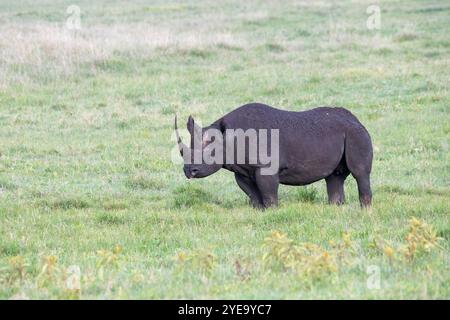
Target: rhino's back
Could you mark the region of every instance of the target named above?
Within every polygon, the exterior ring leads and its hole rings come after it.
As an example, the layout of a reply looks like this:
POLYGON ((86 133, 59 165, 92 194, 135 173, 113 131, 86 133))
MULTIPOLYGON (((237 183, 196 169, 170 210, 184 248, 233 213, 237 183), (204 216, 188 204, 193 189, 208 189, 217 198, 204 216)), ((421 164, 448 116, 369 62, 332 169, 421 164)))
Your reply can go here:
POLYGON ((227 129, 279 129, 279 150, 280 182, 285 184, 304 185, 321 179, 332 173, 343 158, 346 132, 357 130, 366 134, 367 132, 363 126, 353 114, 344 108, 330 107, 320 107, 300 112, 280 110, 264 104, 252 103, 243 106, 227 114, 223 119, 227 129))
POLYGON ((341 130, 350 127, 362 127, 362 125, 354 115, 349 111, 343 108, 337 107, 319 107, 304 111, 288 111, 279 109, 260 103, 250 103, 242 106, 225 115, 221 120, 225 123, 227 128, 234 129, 239 128, 244 129, 248 129, 252 128, 257 129, 278 129, 281 131, 288 131, 292 130, 296 132, 300 131, 307 134, 309 132, 315 134, 316 129, 321 127, 330 129, 341 130))

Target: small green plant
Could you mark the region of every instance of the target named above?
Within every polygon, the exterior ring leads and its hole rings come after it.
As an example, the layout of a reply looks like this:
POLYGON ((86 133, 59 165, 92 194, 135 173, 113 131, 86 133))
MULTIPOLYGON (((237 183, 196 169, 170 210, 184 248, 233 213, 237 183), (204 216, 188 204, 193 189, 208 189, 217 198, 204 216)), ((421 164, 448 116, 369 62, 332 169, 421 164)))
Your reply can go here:
POLYGON ((121 254, 123 249, 120 245, 116 245, 113 250, 98 250, 97 253, 99 257, 99 259, 97 262, 97 268, 103 268, 109 266, 111 266, 118 269, 119 265, 120 256, 121 254))
POLYGON ((278 266, 285 270, 293 271, 300 276, 312 279, 318 279, 325 275, 337 271, 338 267, 336 254, 325 249, 317 245, 310 243, 303 243, 299 245, 295 245, 292 240, 288 238, 286 234, 275 230, 271 235, 264 240, 264 248, 268 251, 263 255, 263 260, 266 264, 278 266))
POLYGON ((201 273, 206 274, 210 274, 214 268, 216 264, 217 259, 214 253, 209 250, 203 249, 199 249, 188 253, 182 251, 177 254, 176 259, 179 264, 183 270, 187 269, 192 270, 197 270, 201 273))
POLYGON ((313 187, 304 187, 300 188, 297 188, 296 193, 296 197, 299 201, 306 202, 313 202, 316 200, 318 193, 317 189, 316 189, 313 187))
POLYGON ((159 190, 163 188, 164 188, 165 184, 161 181, 153 177, 149 176, 145 174, 138 174, 128 178, 126 182, 126 186, 131 189, 153 190, 159 190))
POLYGON ((402 261, 411 262, 418 257, 440 247, 438 242, 441 240, 432 226, 421 220, 413 217, 409 221, 408 228, 408 232, 405 238, 405 242, 396 247, 386 240, 380 239, 374 241, 373 246, 384 254, 391 263, 395 261, 402 261))
POLYGON ((409 220, 409 231, 406 237, 406 244, 401 249, 402 253, 408 261, 411 261, 418 256, 422 254, 431 252, 431 251, 439 246, 439 241, 442 239, 437 236, 437 234, 433 228, 425 222, 414 217, 409 220))
POLYGON ((375 249, 377 252, 381 252, 387 259, 391 264, 399 259, 398 251, 395 246, 390 243, 390 242, 383 239, 373 239, 373 241, 369 246, 369 248, 375 249))
POLYGON ((19 255, 20 256, 15 256, 10 258, 8 262, 8 267, 2 268, 0 274, 2 275, 0 278, 1 282, 3 282, 9 285, 13 284, 14 282, 18 281, 22 282, 25 278, 27 274, 26 269, 28 265, 25 260, 24 257, 19 255))
POLYGON ((42 267, 40 272, 36 279, 39 286, 42 287, 50 285, 50 284, 58 281, 59 279, 60 274, 61 270, 58 265, 58 257, 53 255, 49 255, 42 258, 42 267))
POLYGON ((189 185, 183 185, 179 186, 175 189, 173 194, 174 196, 174 204, 176 208, 185 207, 190 207, 204 204, 210 202, 215 198, 209 193, 205 191, 198 186, 191 184, 189 185))
POLYGON ((117 271, 119 269, 122 250, 122 246, 116 245, 113 250, 98 250, 97 253, 98 256, 97 265, 98 278, 102 281, 105 279, 105 271, 112 269, 113 271, 117 271))
POLYGON ((351 262, 351 258, 356 254, 355 245, 349 232, 344 232, 340 241, 332 241, 334 240, 329 241, 329 243, 333 251, 336 256, 339 265, 348 264, 351 262))
POLYGON ((236 259, 234 264, 235 268, 236 275, 238 276, 241 281, 246 281, 249 279, 250 279, 252 273, 251 270, 249 261, 236 259))

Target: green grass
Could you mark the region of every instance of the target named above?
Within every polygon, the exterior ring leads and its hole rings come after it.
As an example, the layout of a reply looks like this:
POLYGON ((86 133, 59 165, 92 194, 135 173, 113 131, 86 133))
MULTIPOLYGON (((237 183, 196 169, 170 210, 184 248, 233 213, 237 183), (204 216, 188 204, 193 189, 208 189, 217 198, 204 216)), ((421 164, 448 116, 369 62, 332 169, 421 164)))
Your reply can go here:
POLYGON ((65 30, 66 9, 73 1, 3 1, 0 5, 0 223, 0 297, 59 298, 322 298, 437 298, 450 299, 449 251, 450 247, 450 163, 449 159, 450 53, 450 6, 442 1, 381 1, 381 30, 366 29, 366 9, 372 1, 251 2, 231 1, 219 5, 211 1, 169 2, 128 2, 78 1, 82 14, 81 31, 65 30), (346 183, 347 203, 341 207, 327 206, 324 181, 305 187, 281 187, 279 208, 262 212, 251 209, 230 172, 221 172, 202 180, 186 181, 180 165, 171 162, 175 149, 172 117, 176 111, 182 120, 191 114, 207 125, 234 108, 254 100, 291 110, 302 110, 321 105, 342 105, 357 115, 371 133, 375 151, 372 179, 374 195, 372 212, 359 210, 355 181, 350 176, 346 183), (263 264, 264 240, 274 229, 285 233, 296 243, 314 243, 330 251, 329 240, 337 242, 346 231, 351 234, 357 253, 336 271, 313 279, 263 264), (404 244, 410 218, 414 216, 432 225, 441 239, 440 246, 410 262, 388 260, 381 250, 373 249, 373 240, 383 239, 396 248, 404 244), (81 291, 73 293, 65 287, 68 267, 76 265, 81 269, 81 291), (380 269, 381 289, 371 289, 366 286, 370 265, 380 269), (51 275, 41 273, 44 256, 58 257, 51 275), (123 248, 120 253, 112 252, 117 244, 123 248))

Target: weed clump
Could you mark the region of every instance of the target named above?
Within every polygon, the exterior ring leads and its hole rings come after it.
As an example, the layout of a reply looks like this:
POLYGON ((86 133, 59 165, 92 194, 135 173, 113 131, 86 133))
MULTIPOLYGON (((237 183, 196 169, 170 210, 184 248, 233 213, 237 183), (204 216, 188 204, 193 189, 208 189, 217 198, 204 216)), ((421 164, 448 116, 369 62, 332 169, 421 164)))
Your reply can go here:
POLYGON ((10 285, 18 281, 22 282, 26 277, 27 273, 26 269, 28 266, 23 256, 18 255, 10 258, 6 267, 0 269, 0 283, 4 283, 10 285))
POLYGON ((97 262, 97 269, 101 269, 108 266, 112 266, 113 268, 117 268, 119 267, 119 263, 122 251, 122 247, 120 245, 116 245, 114 249, 112 251, 110 250, 98 250, 97 253, 99 258, 97 262))
POLYGON ((296 188, 298 189, 296 192, 296 197, 299 201, 304 202, 311 202, 311 203, 315 201, 318 195, 318 190, 312 187, 305 187, 303 188, 296 188))
POLYGON ((20 245, 14 242, 6 242, 2 244, 0 244, 0 256, 9 256, 11 257, 19 255, 19 254, 21 250, 20 245))
POLYGON ((441 239, 437 235, 433 227, 429 225, 425 222, 414 217, 409 220, 409 231, 405 239, 406 243, 401 250, 405 258, 409 261, 411 261, 418 256, 427 253, 431 252, 433 249, 438 247, 438 244, 441 239))
POLYGON ((439 247, 439 241, 442 240, 437 234, 433 227, 421 220, 413 217, 409 221, 408 228, 408 232, 405 238, 405 242, 396 247, 386 240, 378 240, 374 241, 374 247, 383 252, 383 253, 389 260, 391 262, 398 260, 403 261, 410 262, 423 255, 430 252, 439 247))
POLYGON ((97 214, 96 221, 97 219, 98 223, 108 225, 119 225, 124 224, 126 220, 123 217, 107 213, 102 213, 98 215, 97 214))
POLYGON ((86 209, 91 207, 91 203, 83 199, 77 198, 67 198, 63 199, 59 199, 51 202, 47 201, 44 202, 44 205, 52 209, 68 210, 73 209, 86 209))
POLYGON ((182 251, 177 254, 176 259, 180 266, 183 271, 187 269, 192 270, 197 270, 203 274, 210 274, 216 265, 217 259, 214 253, 208 250, 204 249, 200 249, 187 253, 182 251))
POLYGON ((309 243, 294 244, 293 240, 288 238, 286 234, 279 231, 274 231, 269 237, 265 238, 263 247, 267 250, 263 257, 263 261, 268 265, 286 271, 291 271, 304 278, 314 279, 318 279, 324 276, 338 271, 340 261, 339 257, 343 255, 343 250, 347 248, 346 244, 340 244, 329 250, 315 244, 309 243))
POLYGON ((174 191, 173 195, 174 205, 176 208, 185 207, 191 207, 199 205, 210 202, 213 197, 207 192, 203 190, 199 187, 191 184, 187 185, 178 186, 174 191))
MULTIPOLYGON (((95 284, 98 281, 104 282, 106 279, 108 295, 113 284, 116 279, 117 273, 120 270, 122 258, 122 247, 118 244, 111 250, 97 250, 98 257, 95 272, 87 272, 83 278, 81 275, 81 268, 77 265, 73 265, 66 267, 59 264, 59 258, 55 255, 47 255, 42 257, 41 262, 36 275, 29 270, 30 266, 24 257, 19 255, 10 258, 5 266, 0 267, 0 286, 22 286, 26 283, 26 287, 30 286, 37 289, 43 294, 62 299, 80 299, 82 295, 82 283, 87 286, 95 284)), ((20 293, 11 297, 17 299, 26 298, 25 294, 20 293)))
POLYGON ((41 271, 37 277, 37 282, 40 287, 44 287, 47 286, 52 283, 57 282, 61 272, 61 270, 58 265, 58 258, 53 255, 49 255, 51 256, 47 256, 43 257, 42 262, 42 267, 41 271))
POLYGON ((138 174, 127 179, 126 184, 127 187, 131 189, 153 190, 158 190, 164 187, 164 183, 161 181, 143 174, 138 174))
MULTIPOLYGON (((110 284, 115 274, 119 271, 122 259, 122 250, 123 252, 122 246, 116 245, 113 250, 98 250, 97 253, 98 258, 96 266, 97 272, 97 276, 100 281, 104 281, 106 279, 110 284)), ((111 290, 109 286, 107 291, 111 290)))

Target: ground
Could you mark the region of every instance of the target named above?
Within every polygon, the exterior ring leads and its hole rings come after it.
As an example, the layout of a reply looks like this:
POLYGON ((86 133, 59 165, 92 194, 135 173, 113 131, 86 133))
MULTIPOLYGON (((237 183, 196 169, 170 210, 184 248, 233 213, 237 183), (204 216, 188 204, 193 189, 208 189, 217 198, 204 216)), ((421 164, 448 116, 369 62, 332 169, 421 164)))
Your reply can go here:
POLYGON ((13 298, 201 298, 289 298, 294 299, 351 298, 450 298, 449 250, 450 246, 450 167, 449 163, 450 47, 450 5, 442 1, 379 1, 380 19, 377 26, 376 7, 369 7, 373 1, 228 1, 220 4, 214 1, 45 1, 1 1, 0 13, 0 299, 13 298), (327 205, 324 180, 307 187, 281 187, 279 208, 262 211, 252 209, 230 173, 222 170, 209 178, 187 181, 177 157, 173 128, 174 113, 185 121, 190 113, 206 125, 242 104, 257 101, 289 110, 302 110, 321 105, 343 106, 352 111, 369 130, 374 144, 373 183, 373 209, 360 210, 354 178, 349 177, 346 183, 347 203, 339 207, 327 205), (292 256, 271 249, 278 240, 292 256), (77 7, 80 11, 80 29, 77 29, 77 7))

